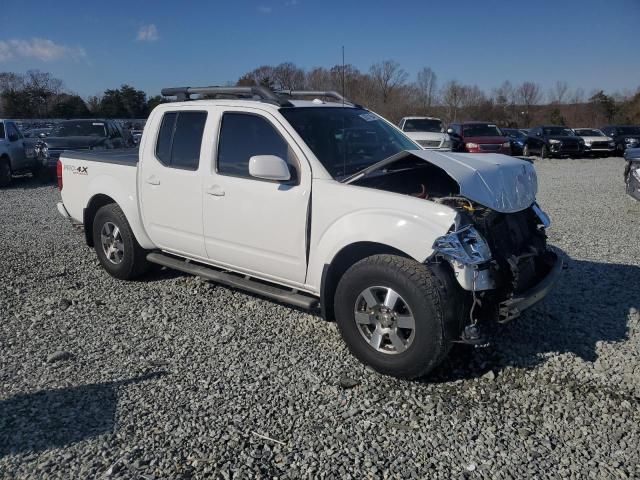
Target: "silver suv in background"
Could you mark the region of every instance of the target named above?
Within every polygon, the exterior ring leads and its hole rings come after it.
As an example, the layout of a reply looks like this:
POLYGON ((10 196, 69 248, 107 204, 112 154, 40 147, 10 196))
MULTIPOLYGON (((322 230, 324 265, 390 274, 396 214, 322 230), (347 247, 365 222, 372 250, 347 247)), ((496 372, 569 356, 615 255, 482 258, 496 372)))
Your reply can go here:
POLYGON ((451 145, 449 136, 445 131, 442 122, 439 118, 420 116, 412 116, 410 117, 403 117, 399 123, 399 128, 410 138, 416 142, 424 149, 428 149, 451 150, 451 145))
POLYGON ((8 120, 4 120, 0 119, 0 188, 11 184, 13 174, 27 172, 36 172, 38 167, 34 155, 33 144, 26 145, 24 137, 18 128, 15 122, 8 120))

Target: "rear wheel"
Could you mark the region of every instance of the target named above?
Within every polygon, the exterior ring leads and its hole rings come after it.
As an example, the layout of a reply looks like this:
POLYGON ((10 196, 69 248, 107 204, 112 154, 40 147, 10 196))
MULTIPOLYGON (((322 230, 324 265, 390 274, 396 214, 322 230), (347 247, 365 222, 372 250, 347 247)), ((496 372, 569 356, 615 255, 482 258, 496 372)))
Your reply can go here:
POLYGON ((12 173, 10 163, 7 158, 2 158, 0 161, 0 187, 5 187, 11 184, 12 178, 12 173))
POLYGON ((95 250, 102 266, 115 278, 127 280, 141 276, 148 270, 149 264, 146 259, 146 251, 139 245, 123 212, 116 204, 108 204, 99 209, 94 219, 92 232, 95 250))
POLYGON ((445 337, 444 313, 441 298, 443 291, 438 280, 426 266, 414 260, 392 255, 376 255, 364 259, 352 266, 341 279, 337 287, 335 298, 335 308, 337 324, 343 338, 350 350, 359 360, 384 374, 402 378, 414 378, 426 375, 443 360, 452 345, 445 337))

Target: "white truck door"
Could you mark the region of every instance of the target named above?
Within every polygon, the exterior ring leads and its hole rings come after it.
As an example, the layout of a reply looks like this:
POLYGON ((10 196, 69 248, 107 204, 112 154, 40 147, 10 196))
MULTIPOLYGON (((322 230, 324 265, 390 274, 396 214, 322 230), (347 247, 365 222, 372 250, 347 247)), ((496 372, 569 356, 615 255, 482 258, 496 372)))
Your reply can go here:
POLYGON ((150 238, 160 249, 189 256, 206 258, 203 235, 202 220, 202 182, 201 171, 209 162, 201 162, 202 140, 208 115, 206 111, 195 111, 176 108, 176 110, 164 110, 162 114, 154 116, 147 128, 149 132, 158 132, 157 138, 150 136, 145 141, 141 151, 138 181, 142 220, 150 238))
POLYGON ((310 206, 311 170, 302 153, 276 118, 265 112, 249 113, 228 108, 222 111, 217 150, 213 164, 204 181, 204 232, 207 254, 213 263, 247 273, 293 285, 303 285, 306 276, 307 254, 306 240, 308 211, 310 206), (254 178, 249 173, 249 158, 258 155, 275 155, 287 161, 291 175, 290 181, 273 181, 254 178))

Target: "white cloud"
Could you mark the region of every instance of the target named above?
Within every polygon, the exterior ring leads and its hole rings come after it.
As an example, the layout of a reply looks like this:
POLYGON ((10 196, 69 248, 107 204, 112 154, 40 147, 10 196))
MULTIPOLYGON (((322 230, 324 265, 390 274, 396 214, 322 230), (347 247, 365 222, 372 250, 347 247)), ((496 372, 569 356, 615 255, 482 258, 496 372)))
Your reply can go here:
POLYGON ((155 24, 142 25, 138 31, 137 40, 142 41, 146 41, 150 42, 158 40, 159 38, 158 30, 155 24))
POLYGON ((34 59, 47 62, 63 59, 79 60, 86 57, 86 52, 81 47, 72 47, 55 43, 52 40, 39 38, 26 39, 18 39, 0 40, 0 62, 7 61, 17 58, 23 58, 34 59))
POLYGON ((259 6, 258 9, 259 12, 263 14, 270 14, 272 11, 272 7, 268 6, 259 6))

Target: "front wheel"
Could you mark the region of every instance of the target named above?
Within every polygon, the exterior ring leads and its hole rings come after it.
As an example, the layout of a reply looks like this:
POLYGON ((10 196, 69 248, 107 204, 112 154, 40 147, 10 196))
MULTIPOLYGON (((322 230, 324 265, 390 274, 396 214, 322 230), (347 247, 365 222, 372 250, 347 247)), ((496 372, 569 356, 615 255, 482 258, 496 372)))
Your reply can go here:
POLYGON ((100 262, 107 272, 116 278, 126 280, 133 279, 142 275, 148 270, 149 264, 146 259, 146 251, 139 245, 123 212, 116 204, 109 204, 100 208, 95 216, 92 229, 94 246, 100 262))
POLYGON ((10 185, 12 180, 12 173, 10 164, 7 159, 0 159, 0 187, 5 187, 10 185))
POLYGON ((402 378, 414 378, 426 375, 443 360, 452 345, 445 337, 445 317, 441 297, 444 293, 439 281, 426 266, 411 259, 393 255, 376 255, 364 259, 352 266, 339 281, 335 297, 335 307, 337 326, 350 351, 361 361, 381 373, 402 378))
POLYGON ((549 157, 548 151, 546 145, 544 145, 541 147, 540 154, 540 158, 543 159, 549 157))

